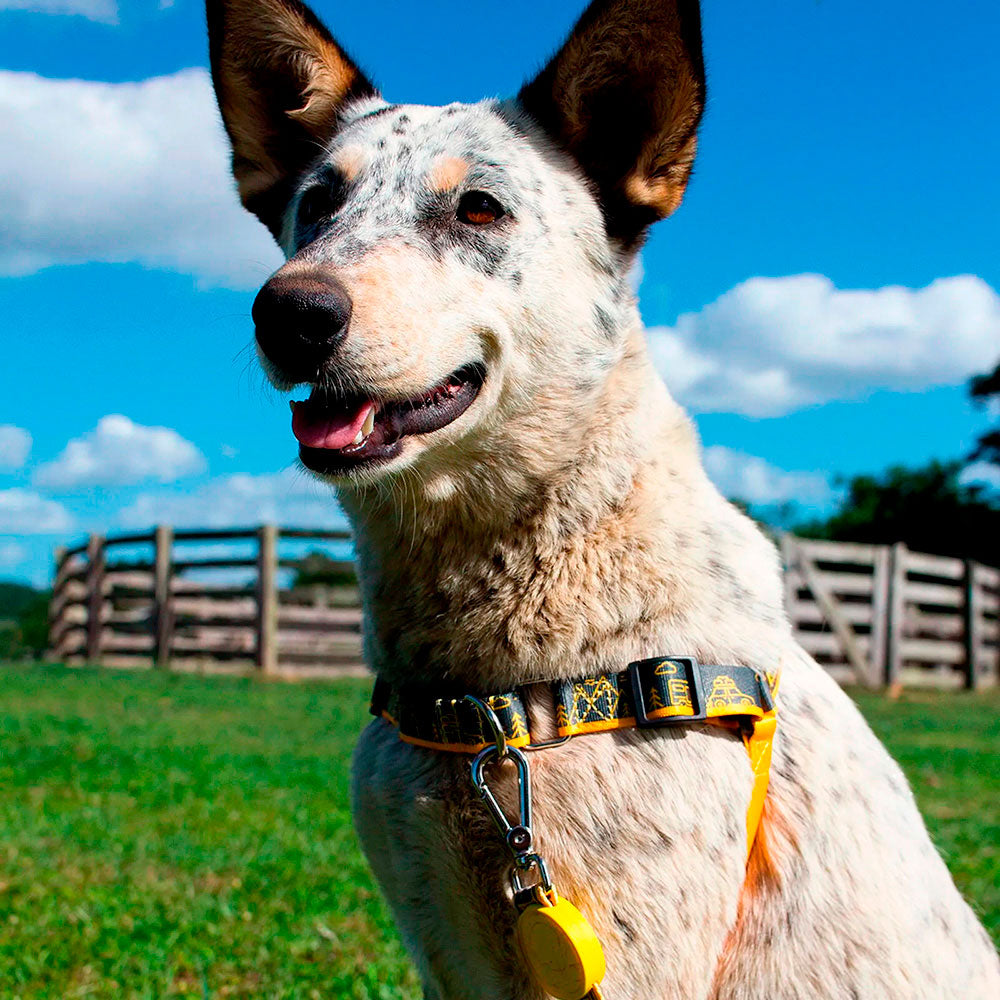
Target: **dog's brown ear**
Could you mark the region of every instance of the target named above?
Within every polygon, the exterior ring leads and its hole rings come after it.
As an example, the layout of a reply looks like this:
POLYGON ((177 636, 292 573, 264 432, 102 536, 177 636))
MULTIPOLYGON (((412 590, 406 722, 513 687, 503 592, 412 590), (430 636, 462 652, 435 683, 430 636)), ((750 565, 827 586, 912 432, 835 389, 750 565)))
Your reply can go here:
POLYGON ((309 8, 297 0, 206 0, 212 74, 221 114, 233 149, 232 167, 244 205, 264 222, 277 238, 282 214, 296 176, 312 161, 337 128, 339 111, 351 100, 377 94, 375 89, 309 8))
POLYGON ((705 81, 698 0, 593 0, 558 54, 518 95, 523 108, 574 157, 597 185, 610 235, 627 246, 636 242, 648 224, 670 214, 680 203, 694 161, 697 129, 705 104, 705 81))

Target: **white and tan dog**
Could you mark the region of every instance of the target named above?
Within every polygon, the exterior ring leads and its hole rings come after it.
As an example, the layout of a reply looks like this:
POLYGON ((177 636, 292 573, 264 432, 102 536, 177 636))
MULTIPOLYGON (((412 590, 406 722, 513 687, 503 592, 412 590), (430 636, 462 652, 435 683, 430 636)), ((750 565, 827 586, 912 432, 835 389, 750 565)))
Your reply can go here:
MULTIPOLYGON (((438 108, 387 104, 309 10, 294 0, 207 0, 213 73, 242 200, 269 227, 288 257, 253 305, 257 342, 266 371, 277 386, 312 385, 311 396, 292 408, 302 463, 334 482, 356 533, 371 668, 392 684, 487 692, 622 669, 629 661, 671 652, 783 672, 771 784, 760 834, 748 863, 744 822, 752 780, 739 736, 709 725, 594 734, 533 756, 537 839, 561 890, 586 913, 605 945, 607 1000, 813 1000, 998 1000, 1000 973, 996 953, 932 846, 903 776, 842 691, 794 642, 784 613, 776 553, 752 523, 720 496, 704 475, 694 430, 651 367, 627 273, 645 230, 679 205, 693 160, 704 92, 698 0, 596 0, 548 67, 514 99, 438 108)), ((355 818, 362 843, 418 968, 428 1000, 539 1000, 514 941, 508 855, 469 783, 467 758, 404 744, 390 724, 376 719, 362 736, 354 761, 355 818)), ((529 707, 534 737, 544 739, 551 709, 536 686, 529 707)))

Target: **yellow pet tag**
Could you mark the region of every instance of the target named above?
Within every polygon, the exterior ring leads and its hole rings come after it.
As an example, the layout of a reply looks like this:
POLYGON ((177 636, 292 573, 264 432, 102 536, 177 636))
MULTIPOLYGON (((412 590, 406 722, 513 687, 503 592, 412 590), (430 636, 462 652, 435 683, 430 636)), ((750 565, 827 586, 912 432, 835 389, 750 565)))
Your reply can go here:
POLYGON ((566 900, 557 897, 555 902, 533 903, 523 910, 517 921, 517 936, 526 961, 537 982, 557 1000, 581 1000, 605 975, 605 961, 601 945, 593 929, 577 908, 566 900))

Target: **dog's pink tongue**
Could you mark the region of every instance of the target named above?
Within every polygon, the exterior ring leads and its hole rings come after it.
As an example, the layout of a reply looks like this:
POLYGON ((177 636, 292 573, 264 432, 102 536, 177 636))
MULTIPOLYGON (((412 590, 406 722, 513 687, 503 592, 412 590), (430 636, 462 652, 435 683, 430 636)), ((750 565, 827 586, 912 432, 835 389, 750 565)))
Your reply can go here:
POLYGON ((374 405, 370 400, 359 404, 357 410, 350 409, 339 413, 322 410, 312 405, 311 400, 294 406, 292 421, 293 434, 299 442, 307 447, 321 449, 342 449, 355 441, 370 412, 374 409, 374 405))

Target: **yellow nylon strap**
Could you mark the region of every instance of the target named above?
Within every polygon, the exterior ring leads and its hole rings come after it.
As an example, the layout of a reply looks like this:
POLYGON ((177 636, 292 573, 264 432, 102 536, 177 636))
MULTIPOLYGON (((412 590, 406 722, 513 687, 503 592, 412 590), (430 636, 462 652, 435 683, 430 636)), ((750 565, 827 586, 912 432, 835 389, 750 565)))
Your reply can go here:
POLYGON ((755 722, 751 734, 744 736, 744 741, 749 754, 753 775, 753 786, 747 814, 748 855, 753 846, 759 827, 768 788, 773 742, 777 724, 777 714, 773 711, 766 714, 755 722))

